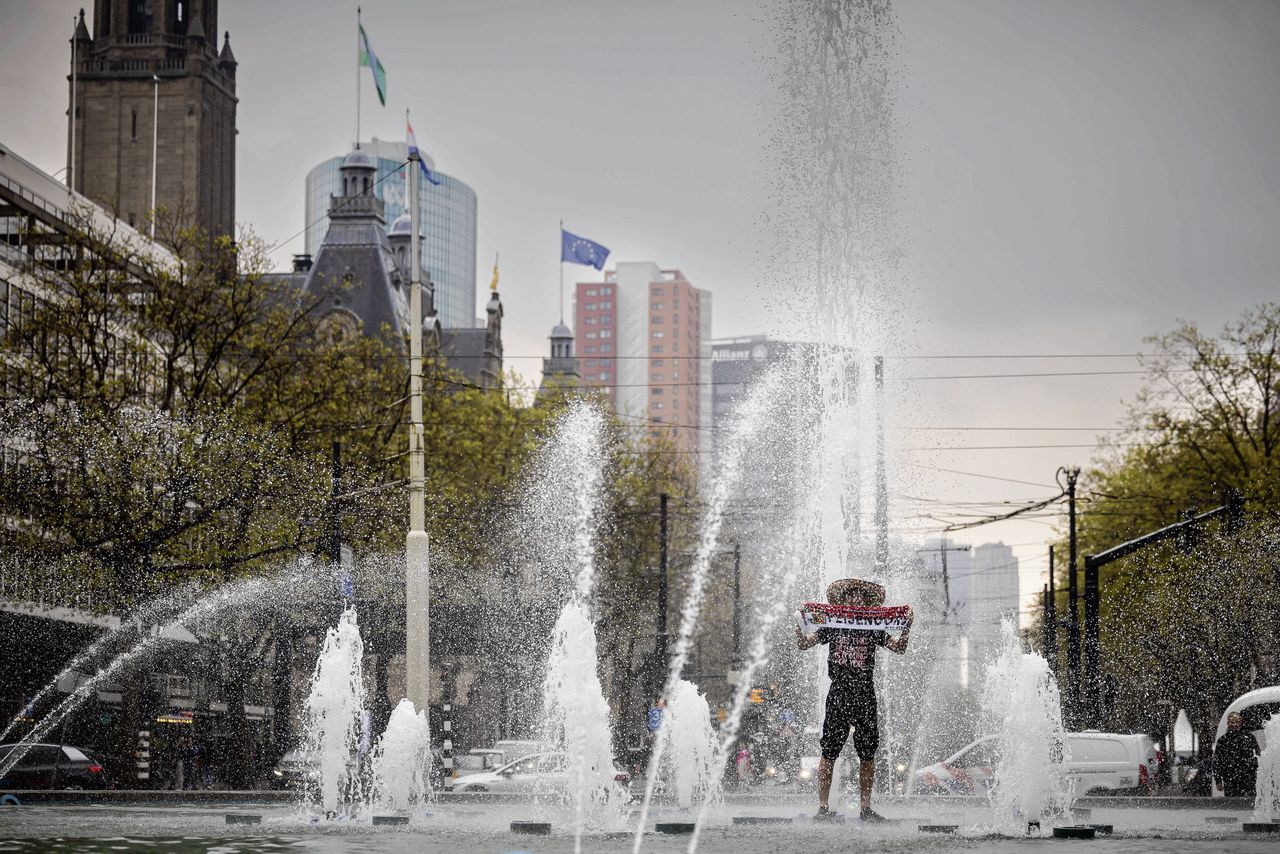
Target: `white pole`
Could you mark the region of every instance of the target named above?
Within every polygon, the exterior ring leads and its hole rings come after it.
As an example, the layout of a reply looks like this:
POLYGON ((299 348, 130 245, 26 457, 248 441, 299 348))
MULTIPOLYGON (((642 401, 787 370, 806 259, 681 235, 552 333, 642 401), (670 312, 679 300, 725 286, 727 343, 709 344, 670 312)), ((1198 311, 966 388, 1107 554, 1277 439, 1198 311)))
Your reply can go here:
POLYGON ((560 283, 559 296, 560 322, 564 324, 564 273, 563 250, 563 239, 564 235, 563 220, 560 220, 560 229, 561 247, 558 254, 560 261, 560 283))
POLYGON ((154 241, 155 237, 156 215, 156 187, 158 140, 158 96, 159 76, 153 73, 153 87, 154 91, 153 108, 153 141, 152 160, 150 216, 150 238, 154 241))
POLYGON ((420 155, 416 151, 409 154, 409 205, 411 221, 410 338, 409 520, 406 542, 406 694, 418 710, 427 708, 430 696, 429 616, 430 571, 429 539, 425 529, 425 464, 423 442, 422 375, 422 298, 420 230, 420 155))
POLYGON ((67 185, 69 190, 74 190, 74 174, 76 158, 76 122, 77 100, 77 46, 78 24, 73 22, 72 57, 72 76, 70 148, 69 168, 67 174, 67 185))

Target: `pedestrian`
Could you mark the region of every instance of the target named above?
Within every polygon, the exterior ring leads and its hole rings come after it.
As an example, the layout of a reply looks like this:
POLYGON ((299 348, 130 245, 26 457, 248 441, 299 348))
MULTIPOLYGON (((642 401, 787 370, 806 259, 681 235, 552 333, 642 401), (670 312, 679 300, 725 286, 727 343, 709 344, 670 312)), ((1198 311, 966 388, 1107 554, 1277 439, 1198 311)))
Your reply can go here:
POLYGON ((1214 760, 1215 776, 1227 797, 1255 797, 1259 747, 1253 733, 1243 729, 1243 719, 1239 713, 1233 713, 1228 718, 1228 729, 1215 743, 1214 760))
MULTIPOLYGON (((796 627, 797 645, 801 651, 823 643, 828 644, 828 672, 830 681, 820 742, 822 756, 818 770, 819 808, 817 818, 830 818, 829 799, 834 763, 840 756, 852 727, 854 747, 859 759, 860 818, 865 822, 884 822, 884 818, 872 810, 870 802, 875 770, 875 753, 879 745, 878 711, 874 685, 875 650, 879 645, 901 655, 907 649, 913 616, 908 608, 906 629, 896 638, 890 638, 886 631, 819 628, 811 637, 796 627)), ((865 608, 882 606, 885 594, 884 588, 872 582, 856 579, 845 579, 832 583, 827 590, 827 599, 831 604, 865 608)))
POLYGON ((651 741, 656 738, 657 733, 661 725, 663 714, 666 707, 666 699, 660 695, 655 697, 653 703, 647 710, 646 721, 648 735, 651 741))

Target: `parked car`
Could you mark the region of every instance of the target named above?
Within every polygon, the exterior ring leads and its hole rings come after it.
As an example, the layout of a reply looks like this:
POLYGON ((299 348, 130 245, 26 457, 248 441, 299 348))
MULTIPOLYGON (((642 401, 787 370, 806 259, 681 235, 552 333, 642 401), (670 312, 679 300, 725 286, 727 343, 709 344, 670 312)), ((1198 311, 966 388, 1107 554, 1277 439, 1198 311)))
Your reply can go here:
MULTIPOLYGON (((1078 793, 1137 791, 1152 784, 1158 764, 1158 754, 1154 741, 1146 734, 1126 734, 1086 731, 1066 734, 1068 751, 1067 776, 1074 780, 1078 793)), ((941 762, 916 770, 914 790, 921 794, 985 794, 994 782, 994 769, 997 763, 995 736, 990 736, 975 741, 941 762)))
POLYGON ((446 790, 452 790, 458 779, 476 774, 490 772, 505 764, 503 751, 492 748, 477 748, 464 753, 453 756, 453 768, 450 774, 444 776, 442 784, 446 790))
POLYGON ((501 758, 495 761, 495 766, 510 762, 516 759, 534 754, 555 752, 556 746, 549 742, 535 739, 508 739, 496 741, 491 750, 498 751, 502 754, 501 758))
MULTIPOLYGON (((110 785, 109 775, 101 759, 89 751, 74 746, 37 743, 30 745, 20 745, 27 752, 0 781, 0 789, 104 789, 110 785)), ((0 745, 0 763, 4 763, 11 751, 19 746, 15 744, 0 745)))
MULTIPOLYGON (((1242 729, 1252 732, 1258 743, 1260 749, 1265 747, 1264 725, 1271 716, 1280 713, 1280 686, 1268 686, 1247 692, 1231 702, 1222 714, 1214 736, 1215 748, 1218 739, 1226 732, 1228 719, 1231 714, 1238 713, 1242 716, 1242 729)), ((1212 792, 1213 797, 1223 797, 1224 793, 1215 779, 1212 792)))
MULTIPOLYGON (((570 789, 565 753, 537 753, 522 757, 490 771, 466 776, 456 779, 452 788, 453 792, 492 792, 563 795, 570 789)), ((629 775, 614 769, 614 782, 622 789, 626 789, 630 782, 629 775)))

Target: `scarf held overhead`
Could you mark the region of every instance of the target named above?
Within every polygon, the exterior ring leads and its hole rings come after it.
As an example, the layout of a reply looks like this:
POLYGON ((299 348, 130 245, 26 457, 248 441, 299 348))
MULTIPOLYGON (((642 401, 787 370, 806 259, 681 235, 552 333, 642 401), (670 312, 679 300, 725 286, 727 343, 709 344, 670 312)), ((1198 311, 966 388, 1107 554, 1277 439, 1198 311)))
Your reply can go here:
POLYGON ((807 635, 817 628, 863 631, 904 631, 907 626, 908 606, 858 607, 809 602, 802 605, 799 610, 802 629, 807 635))

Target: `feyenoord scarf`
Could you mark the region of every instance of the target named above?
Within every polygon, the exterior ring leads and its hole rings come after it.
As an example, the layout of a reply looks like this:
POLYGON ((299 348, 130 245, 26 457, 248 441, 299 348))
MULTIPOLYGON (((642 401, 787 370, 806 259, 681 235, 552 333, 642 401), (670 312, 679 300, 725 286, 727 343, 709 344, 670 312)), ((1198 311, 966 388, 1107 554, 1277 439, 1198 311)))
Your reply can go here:
POLYGON ((802 629, 807 635, 820 628, 861 631, 885 631, 898 632, 906 629, 909 606, 856 607, 809 602, 802 605, 799 610, 802 629))

